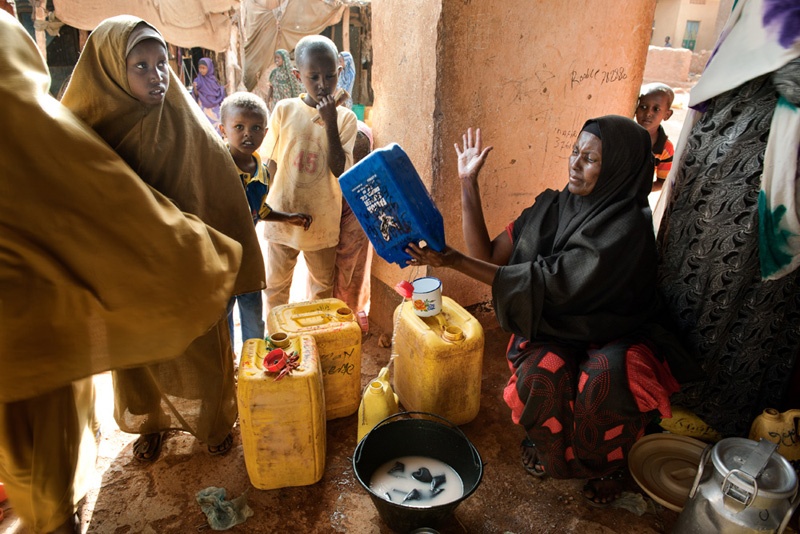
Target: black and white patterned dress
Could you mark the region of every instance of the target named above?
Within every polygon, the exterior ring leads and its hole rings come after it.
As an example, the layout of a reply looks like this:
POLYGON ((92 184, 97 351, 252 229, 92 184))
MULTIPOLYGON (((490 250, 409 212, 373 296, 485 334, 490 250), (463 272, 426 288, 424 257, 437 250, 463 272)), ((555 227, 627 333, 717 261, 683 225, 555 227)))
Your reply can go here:
MULTIPOLYGON (((693 351, 708 375, 707 381, 686 386, 672 398, 673 404, 689 408, 725 436, 746 435, 754 418, 766 407, 782 408, 800 347, 800 291, 798 270, 775 281, 762 281, 759 268, 758 198, 766 144, 779 93, 772 73, 754 79, 711 100, 705 113, 693 127, 659 234, 660 261, 659 285, 671 314, 688 348, 693 351)), ((796 59, 778 71, 782 89, 800 86, 800 63, 796 59)))

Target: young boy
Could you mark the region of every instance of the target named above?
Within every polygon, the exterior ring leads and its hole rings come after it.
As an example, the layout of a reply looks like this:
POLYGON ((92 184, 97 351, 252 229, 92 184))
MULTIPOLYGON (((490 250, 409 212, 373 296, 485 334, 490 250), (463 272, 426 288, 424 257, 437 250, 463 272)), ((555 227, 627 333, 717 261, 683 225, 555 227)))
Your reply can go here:
POLYGON ((655 159, 655 169, 656 179, 651 191, 660 191, 672 165, 674 149, 663 128, 661 122, 670 118, 674 112, 670 109, 674 98, 674 93, 670 87, 662 83, 652 83, 643 86, 637 105, 635 116, 636 122, 648 131, 651 139, 652 149, 655 159))
POLYGON ((298 42, 295 52, 296 69, 292 70, 307 91, 298 97, 280 100, 276 105, 270 119, 270 124, 261 153, 268 159, 273 180, 268 195, 269 205, 282 211, 307 213, 313 216, 314 224, 307 232, 293 226, 267 223, 264 234, 268 241, 267 282, 267 309, 288 303, 293 272, 299 252, 303 252, 308 270, 308 296, 311 300, 332 297, 335 255, 339 237, 342 196, 337 178, 352 165, 352 152, 357 130, 355 113, 342 106, 337 107, 334 96, 340 71, 336 46, 330 39, 315 35, 305 37, 298 42), (318 114, 322 120, 319 125, 312 122, 318 114))
MULTIPOLYGON (((223 99, 220 110, 220 131, 227 140, 229 149, 242 181, 254 224, 261 220, 283 222, 308 229, 312 221, 311 216, 303 213, 288 213, 272 210, 266 202, 266 197, 269 190, 269 174, 257 151, 265 136, 269 113, 265 102, 257 95, 247 92, 237 92, 223 99)), ((233 306, 238 301, 242 333, 242 341, 253 338, 264 338, 263 306, 261 291, 233 296, 228 305, 228 320, 232 341, 234 337, 233 306)))

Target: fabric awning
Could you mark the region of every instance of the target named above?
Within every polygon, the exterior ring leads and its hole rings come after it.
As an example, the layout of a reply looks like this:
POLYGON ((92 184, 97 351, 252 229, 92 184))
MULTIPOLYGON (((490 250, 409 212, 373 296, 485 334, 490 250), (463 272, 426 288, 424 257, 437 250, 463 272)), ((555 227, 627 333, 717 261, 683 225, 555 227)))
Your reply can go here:
POLYGON ((103 19, 122 14, 128 14, 140 17, 159 29, 168 43, 187 48, 200 47, 222 53, 229 48, 231 40, 232 19, 240 4, 239 0, 54 0, 55 15, 61 21, 73 27, 84 30, 93 30, 103 19))

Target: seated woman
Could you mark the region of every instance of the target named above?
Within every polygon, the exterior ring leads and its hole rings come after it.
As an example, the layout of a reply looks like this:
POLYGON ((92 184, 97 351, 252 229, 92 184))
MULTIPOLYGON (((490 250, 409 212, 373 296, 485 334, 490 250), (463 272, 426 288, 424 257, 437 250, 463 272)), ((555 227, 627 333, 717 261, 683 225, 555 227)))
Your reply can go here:
POLYGON ((503 395, 515 423, 524 427, 527 436, 523 441, 523 465, 532 475, 559 478, 589 478, 583 493, 592 505, 605 506, 621 494, 627 453, 656 413, 670 417, 669 396, 679 388, 658 348, 667 332, 653 322, 660 312, 656 290, 656 246, 647 197, 651 187, 653 166, 648 133, 629 118, 608 116, 587 121, 572 148, 567 187, 561 191, 547 190, 496 238, 490 240, 481 206, 478 175, 492 147, 482 147, 480 130, 464 134, 463 149, 456 145, 462 192, 463 232, 470 256, 446 246, 442 253, 410 243, 406 251, 414 258, 409 263, 453 268, 492 287, 493 303, 500 326, 513 333, 507 355, 513 372, 503 395))

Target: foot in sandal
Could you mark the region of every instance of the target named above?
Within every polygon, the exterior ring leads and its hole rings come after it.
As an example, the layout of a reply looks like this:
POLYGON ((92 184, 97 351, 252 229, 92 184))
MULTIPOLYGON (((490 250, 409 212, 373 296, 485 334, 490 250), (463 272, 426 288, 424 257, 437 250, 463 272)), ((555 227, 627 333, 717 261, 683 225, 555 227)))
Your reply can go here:
POLYGON ((233 436, 230 432, 223 441, 223 442, 218 445, 214 446, 209 445, 208 448, 209 453, 213 455, 222 455, 228 452, 232 448, 233 442, 233 436))
POLYGON ((141 434, 135 441, 133 447, 133 456, 138 460, 146 462, 153 462, 159 455, 162 447, 163 433, 141 434))

